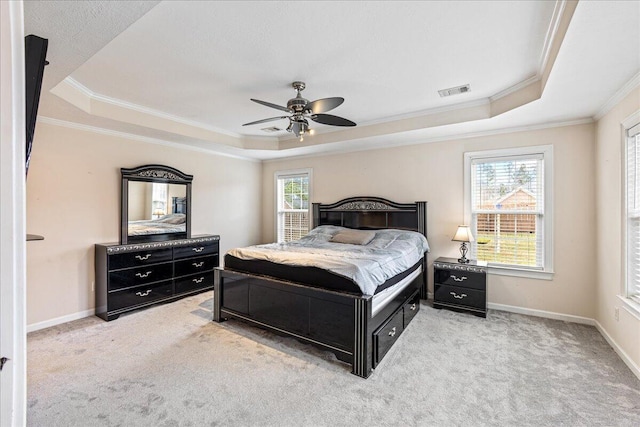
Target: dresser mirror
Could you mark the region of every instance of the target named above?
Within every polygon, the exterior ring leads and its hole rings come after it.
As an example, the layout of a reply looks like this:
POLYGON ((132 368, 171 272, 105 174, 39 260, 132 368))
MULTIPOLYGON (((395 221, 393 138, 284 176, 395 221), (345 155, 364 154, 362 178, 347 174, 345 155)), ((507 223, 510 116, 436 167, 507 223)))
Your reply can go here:
POLYGON ((136 243, 191 238, 191 188, 193 176, 185 174, 177 169, 162 165, 146 165, 135 168, 121 168, 122 179, 121 200, 121 244, 136 243))

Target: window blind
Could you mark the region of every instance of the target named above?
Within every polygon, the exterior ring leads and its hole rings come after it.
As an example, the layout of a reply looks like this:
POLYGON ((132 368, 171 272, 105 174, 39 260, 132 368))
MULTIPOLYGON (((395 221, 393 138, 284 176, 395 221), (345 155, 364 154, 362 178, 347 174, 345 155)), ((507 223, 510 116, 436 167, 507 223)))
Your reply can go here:
POLYGON ((277 189, 277 206, 276 210, 277 220, 277 242, 286 242, 298 239, 308 233, 310 224, 309 217, 309 173, 298 173, 296 174, 278 174, 276 183, 277 189))
POLYGON ((471 163, 471 209, 472 231, 476 239, 471 248, 474 258, 496 265, 520 267, 543 270, 544 266, 544 231, 543 222, 545 213, 544 198, 544 159, 542 154, 524 155, 473 159, 471 163))
POLYGON ((152 219, 156 219, 168 213, 168 184, 160 183, 152 183, 152 196, 151 209, 152 219))
POLYGON ((640 171, 639 167, 640 163, 640 125, 637 125, 628 130, 627 145, 626 179, 627 183, 626 206, 627 225, 626 223, 627 245, 627 272, 626 289, 627 297, 640 303, 640 171))

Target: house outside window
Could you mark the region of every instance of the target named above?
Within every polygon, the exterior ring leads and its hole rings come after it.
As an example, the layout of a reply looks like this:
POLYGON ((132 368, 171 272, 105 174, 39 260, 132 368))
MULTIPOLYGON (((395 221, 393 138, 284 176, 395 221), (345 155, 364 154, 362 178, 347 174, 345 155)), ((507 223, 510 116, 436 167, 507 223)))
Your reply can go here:
POLYGON ((465 217, 469 224, 476 241, 471 244, 471 257, 481 261, 487 261, 492 273, 551 279, 552 267, 552 215, 551 202, 552 146, 539 146, 511 149, 465 153, 465 217))
POLYGON ((309 232, 311 221, 310 203, 311 197, 311 169, 305 169, 301 170, 276 172, 275 176, 276 188, 276 234, 278 243, 283 243, 298 239, 305 235, 309 232))
POLYGON ((640 272, 640 111, 623 123, 625 143, 625 182, 625 218, 626 216, 624 235, 626 256, 622 258, 626 260, 626 278, 622 296, 636 304, 634 308, 640 309, 640 272))

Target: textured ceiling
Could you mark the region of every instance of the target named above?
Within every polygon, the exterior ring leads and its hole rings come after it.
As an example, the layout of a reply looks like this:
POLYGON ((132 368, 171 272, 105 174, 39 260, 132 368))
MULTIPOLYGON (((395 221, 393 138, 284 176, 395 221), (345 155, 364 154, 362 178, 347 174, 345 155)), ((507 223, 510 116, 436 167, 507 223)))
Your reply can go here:
POLYGON ((269 158, 415 142, 512 127, 589 118, 640 69, 640 2, 580 2, 562 30, 562 13, 567 3, 550 1, 454 2, 94 2, 25 2, 25 29, 51 41, 40 115, 160 140, 250 157, 269 158), (317 134, 300 144, 285 131, 269 135, 260 129, 269 126, 287 127, 284 120, 243 128, 242 123, 282 115, 279 111, 249 101, 250 97, 282 105, 295 94, 289 84, 296 79, 308 83, 303 95, 310 100, 333 96, 345 97, 345 103, 331 112, 357 122, 358 128, 346 129, 314 124, 317 134), (440 99, 438 89, 470 83, 472 92, 440 99), (501 96, 520 87, 526 99, 505 107, 498 106, 501 96), (534 80, 527 90, 523 84, 534 80))

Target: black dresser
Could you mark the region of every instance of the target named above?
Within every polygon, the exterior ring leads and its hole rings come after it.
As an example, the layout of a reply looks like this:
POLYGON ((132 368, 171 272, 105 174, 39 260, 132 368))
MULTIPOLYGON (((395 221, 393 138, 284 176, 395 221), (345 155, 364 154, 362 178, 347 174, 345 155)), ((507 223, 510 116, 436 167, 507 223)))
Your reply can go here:
POLYGON ((466 264, 459 263, 457 259, 440 257, 434 261, 434 299, 433 306, 438 309, 445 308, 457 311, 466 311, 485 318, 487 311, 486 292, 486 280, 487 266, 486 262, 472 260, 466 264))
POLYGON ((161 302, 169 302, 213 288, 213 269, 219 265, 219 235, 203 235, 185 239, 121 245, 117 243, 95 244, 95 279, 96 315, 108 321, 116 319, 123 313, 161 302))

